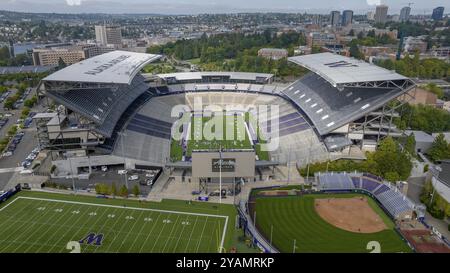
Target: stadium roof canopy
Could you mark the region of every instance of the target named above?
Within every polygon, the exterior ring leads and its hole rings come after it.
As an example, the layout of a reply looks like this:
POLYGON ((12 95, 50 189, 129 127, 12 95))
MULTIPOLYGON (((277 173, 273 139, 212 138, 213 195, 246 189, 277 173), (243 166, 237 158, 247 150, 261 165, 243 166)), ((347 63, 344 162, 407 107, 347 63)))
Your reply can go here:
POLYGON ((319 54, 314 54, 290 57, 288 60, 306 68, 322 77, 335 87, 341 85, 345 85, 355 83, 373 82, 388 81, 407 80, 408 78, 397 73, 363 61, 352 58, 330 53, 317 53, 319 54))
POLYGON ((90 58, 71 65, 52 74, 45 78, 44 81, 73 82, 105 83, 120 84, 130 84, 135 75, 147 64, 155 60, 159 59, 162 55, 139 53, 124 51, 113 51, 90 58))
POLYGON ((178 81, 195 80, 200 80, 204 77, 215 77, 213 76, 222 77, 228 77, 232 80, 238 80, 255 81, 259 78, 263 78, 266 80, 272 78, 274 74, 261 73, 239 72, 226 72, 219 71, 215 72, 184 72, 174 73, 162 74, 156 75, 163 79, 174 78, 178 81))

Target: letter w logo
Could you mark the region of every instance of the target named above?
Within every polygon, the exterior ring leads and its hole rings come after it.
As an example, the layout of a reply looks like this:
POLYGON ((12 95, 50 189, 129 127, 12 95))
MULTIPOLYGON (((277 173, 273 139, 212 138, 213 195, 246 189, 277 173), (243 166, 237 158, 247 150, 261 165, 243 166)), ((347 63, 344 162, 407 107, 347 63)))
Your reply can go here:
POLYGON ((98 246, 102 244, 102 241, 104 236, 103 234, 99 234, 97 235, 94 233, 89 233, 88 235, 78 242, 81 244, 83 244, 85 243, 89 245, 93 244, 98 246))

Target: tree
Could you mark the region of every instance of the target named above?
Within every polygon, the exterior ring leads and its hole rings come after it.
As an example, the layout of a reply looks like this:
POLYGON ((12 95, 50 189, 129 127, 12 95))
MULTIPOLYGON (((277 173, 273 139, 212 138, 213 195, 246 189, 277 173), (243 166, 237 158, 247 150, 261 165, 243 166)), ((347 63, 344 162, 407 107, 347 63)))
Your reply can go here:
POLYGON ((355 31, 352 29, 351 29, 348 34, 348 36, 355 36, 355 31))
POLYGON ((66 67, 67 65, 61 57, 60 57, 58 61, 58 64, 57 69, 59 70, 66 67))
POLYGON ((118 190, 116 185, 114 181, 111 186, 111 193, 113 196, 114 197, 118 194, 118 190))
POLYGON ((449 159, 450 157, 450 145, 445 139, 445 137, 441 132, 435 139, 431 147, 428 151, 429 156, 434 162, 445 159, 449 159))
POLYGON ((364 59, 364 55, 359 49, 358 45, 356 43, 352 43, 349 50, 350 54, 350 56, 358 59, 364 59))
POLYGON ((414 134, 413 133, 406 137, 404 148, 411 156, 415 155, 415 149, 416 143, 414 134))
POLYGON ((129 193, 127 188, 126 185, 122 185, 120 189, 120 196, 121 196, 125 198, 127 198, 129 193))
POLYGON ((135 185, 134 185, 133 189, 133 193, 137 198, 139 196, 140 192, 139 186, 137 184, 135 185))

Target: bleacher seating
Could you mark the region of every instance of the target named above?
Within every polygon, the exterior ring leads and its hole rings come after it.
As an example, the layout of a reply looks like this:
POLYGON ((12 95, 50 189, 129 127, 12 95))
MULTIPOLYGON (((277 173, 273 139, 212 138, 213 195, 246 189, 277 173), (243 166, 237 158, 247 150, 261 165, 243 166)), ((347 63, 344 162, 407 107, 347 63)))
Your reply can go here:
POLYGON ((409 212, 415 208, 415 205, 394 186, 386 182, 379 181, 379 177, 367 173, 361 174, 335 173, 316 173, 315 176, 318 183, 317 188, 324 191, 348 190, 361 189, 373 194, 374 196, 393 217, 396 218, 402 213, 409 212))
POLYGON ((354 189, 354 185, 351 179, 347 174, 343 173, 318 173, 320 174, 315 174, 319 181, 319 186, 317 187, 321 190, 350 190, 354 189))

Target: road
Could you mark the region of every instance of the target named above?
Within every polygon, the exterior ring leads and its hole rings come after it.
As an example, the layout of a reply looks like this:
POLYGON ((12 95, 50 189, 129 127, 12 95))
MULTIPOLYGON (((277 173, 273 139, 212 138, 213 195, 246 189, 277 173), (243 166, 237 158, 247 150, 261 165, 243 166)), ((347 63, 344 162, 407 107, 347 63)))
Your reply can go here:
MULTIPOLYGON (((408 181, 408 192, 407 194, 410 199, 414 202, 418 204, 420 204, 420 195, 426 179, 425 177, 413 177, 415 178, 410 178, 408 181)), ((428 212, 426 212, 425 217, 426 222, 431 225, 437 228, 441 234, 443 234, 446 238, 450 238, 450 233, 448 230, 448 225, 445 221, 433 218, 428 212)))
MULTIPOLYGON (((0 158, 0 190, 3 190, 15 172, 20 171, 19 169, 12 169, 20 166, 21 162, 25 160, 25 159, 30 153, 38 144, 36 133, 36 128, 34 123, 28 128, 22 130, 26 133, 18 145, 13 155, 9 157, 4 157, 0 158)), ((4 137, 11 126, 13 126, 20 117, 22 109, 8 111, 14 116, 10 117, 8 122, 0 131, 0 137, 4 137)), ((31 109, 31 111, 40 112, 44 110, 44 107, 41 105, 37 105, 31 109)), ((33 96, 35 92, 31 92, 27 98, 29 98, 33 96)), ((4 107, 2 104, 0 107, 4 107)))

